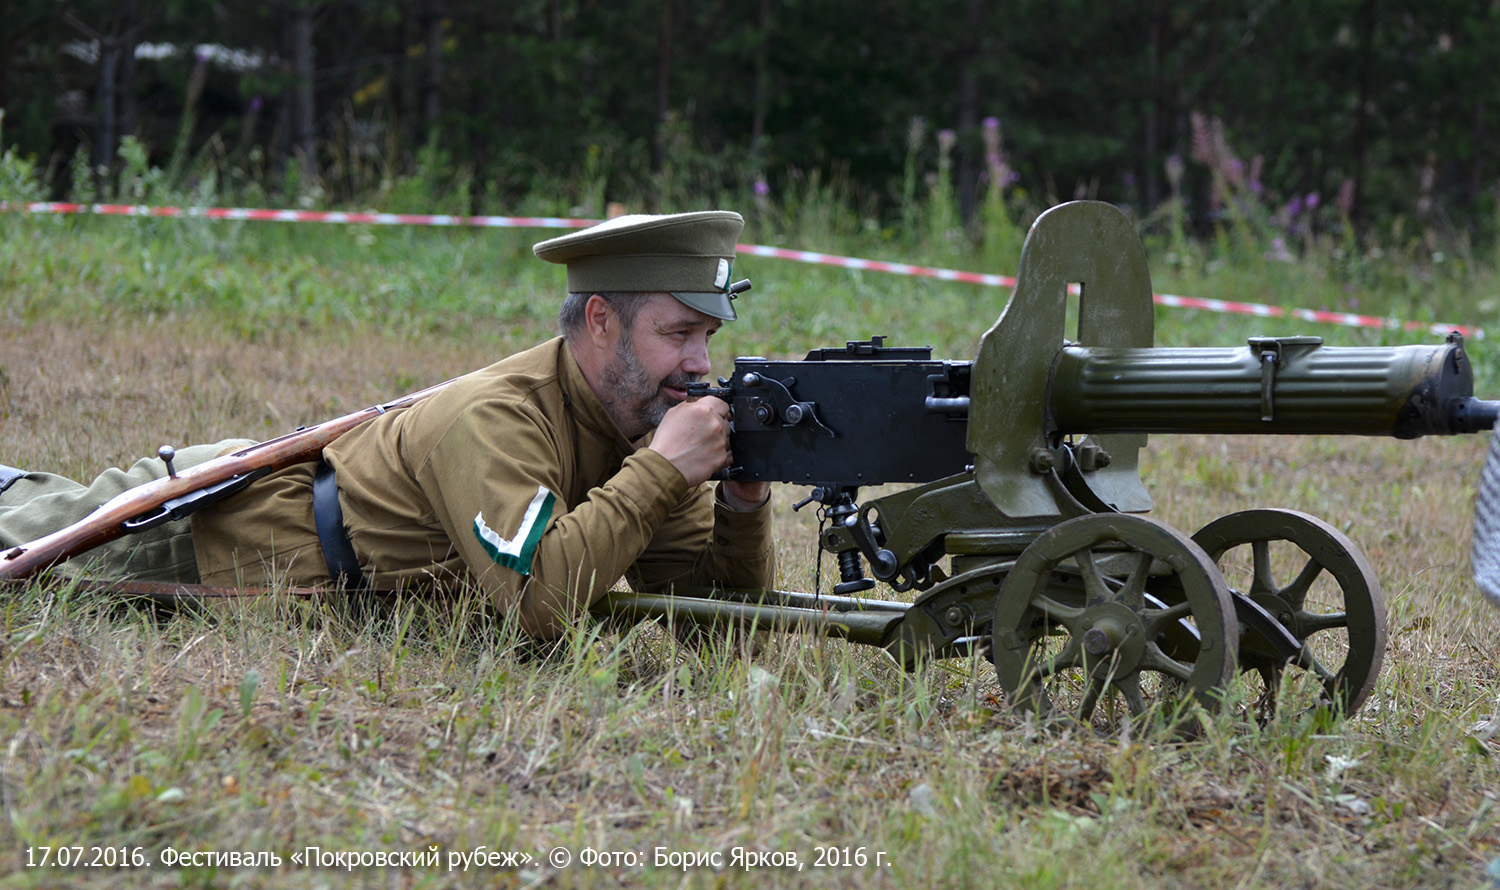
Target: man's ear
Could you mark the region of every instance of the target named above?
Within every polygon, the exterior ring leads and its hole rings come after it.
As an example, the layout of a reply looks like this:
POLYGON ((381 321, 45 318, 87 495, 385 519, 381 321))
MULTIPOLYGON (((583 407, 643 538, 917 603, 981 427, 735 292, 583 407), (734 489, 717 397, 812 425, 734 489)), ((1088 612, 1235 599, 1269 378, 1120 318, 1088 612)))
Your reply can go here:
POLYGON ((612 329, 618 326, 619 319, 612 306, 600 295, 595 293, 588 298, 583 313, 585 330, 590 341, 599 346, 608 345, 612 329))

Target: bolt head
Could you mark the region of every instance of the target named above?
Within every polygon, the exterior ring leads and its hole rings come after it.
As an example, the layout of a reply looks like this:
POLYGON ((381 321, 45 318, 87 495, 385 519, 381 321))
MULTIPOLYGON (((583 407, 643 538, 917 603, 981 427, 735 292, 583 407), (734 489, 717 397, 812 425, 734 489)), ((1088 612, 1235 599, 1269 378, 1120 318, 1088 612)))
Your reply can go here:
POLYGON ((1110 652, 1113 648, 1108 636, 1104 631, 1098 628, 1091 628, 1083 634, 1083 645, 1086 652, 1093 656, 1101 656, 1110 652))
POLYGON ((1056 466, 1056 457, 1051 451, 1045 448, 1037 448, 1032 450, 1029 456, 1029 467, 1033 473, 1042 474, 1052 471, 1056 466))

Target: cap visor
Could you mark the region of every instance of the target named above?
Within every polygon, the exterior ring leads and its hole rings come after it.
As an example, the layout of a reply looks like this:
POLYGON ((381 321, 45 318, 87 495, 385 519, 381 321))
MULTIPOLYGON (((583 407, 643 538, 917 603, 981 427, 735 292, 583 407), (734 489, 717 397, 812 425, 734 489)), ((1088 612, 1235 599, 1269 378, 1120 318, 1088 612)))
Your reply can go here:
POLYGON ((686 293, 672 292, 673 296, 685 305, 703 313, 722 320, 732 321, 737 319, 737 314, 733 306, 732 301, 728 294, 721 292, 695 293, 686 293))

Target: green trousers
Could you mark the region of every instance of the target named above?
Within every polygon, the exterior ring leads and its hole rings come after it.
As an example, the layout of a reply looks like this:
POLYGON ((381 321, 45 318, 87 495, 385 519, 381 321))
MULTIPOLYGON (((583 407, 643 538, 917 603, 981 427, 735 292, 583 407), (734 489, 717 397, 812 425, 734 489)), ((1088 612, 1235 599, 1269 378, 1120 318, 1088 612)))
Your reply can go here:
MULTIPOLYGON (((76 523, 120 493, 165 476, 167 468, 158 457, 140 459, 128 469, 111 468, 86 485, 60 475, 29 471, 0 494, 0 550, 26 543, 76 523)), ((64 573, 111 580, 126 579, 197 584, 199 577, 188 519, 182 519, 110 541, 53 569, 64 573)), ((203 463, 221 454, 253 444, 253 440, 227 440, 216 444, 192 446, 178 450, 173 466, 180 470, 203 463)))

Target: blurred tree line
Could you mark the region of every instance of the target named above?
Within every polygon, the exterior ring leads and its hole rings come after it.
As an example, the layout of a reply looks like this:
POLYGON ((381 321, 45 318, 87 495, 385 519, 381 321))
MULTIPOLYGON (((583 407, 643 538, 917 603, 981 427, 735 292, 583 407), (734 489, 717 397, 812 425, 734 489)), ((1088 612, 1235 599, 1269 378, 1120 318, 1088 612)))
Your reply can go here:
POLYGON ((1440 234, 1493 235, 1500 153, 1486 151, 1500 98, 1494 48, 1500 45, 1500 0, 741 0, 267 0, 258 4, 172 0, 8 0, 0 25, 0 94, 5 142, 34 157, 61 193, 81 151, 98 177, 124 137, 134 136, 169 170, 237 170, 279 192, 316 183, 328 201, 364 199, 426 158, 466 177, 470 211, 493 212, 510 200, 572 183, 577 212, 599 214, 604 197, 667 207, 680 197, 750 199, 805 176, 843 183, 872 216, 898 220, 915 181, 941 174, 966 221, 998 190, 1019 210, 1086 195, 1130 206, 1147 219, 1164 207, 1182 208, 1200 225, 1249 204, 1288 223, 1334 218, 1370 227, 1406 222, 1440 234))

